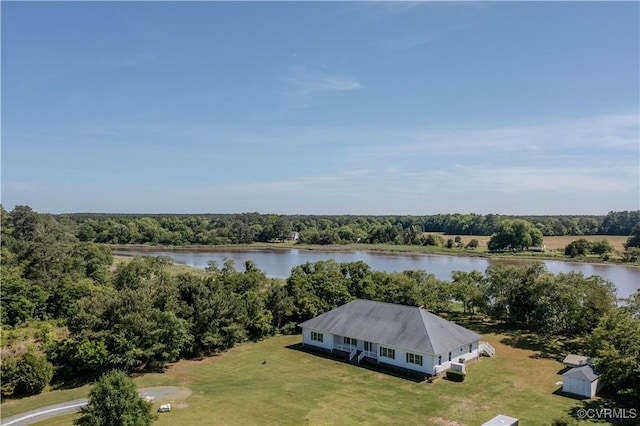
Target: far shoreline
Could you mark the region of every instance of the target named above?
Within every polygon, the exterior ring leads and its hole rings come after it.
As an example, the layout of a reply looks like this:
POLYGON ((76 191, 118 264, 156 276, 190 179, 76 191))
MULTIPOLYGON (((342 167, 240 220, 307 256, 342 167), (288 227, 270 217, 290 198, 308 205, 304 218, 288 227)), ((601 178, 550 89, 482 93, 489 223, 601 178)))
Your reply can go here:
POLYGON ((475 251, 471 249, 450 249, 432 246, 419 246, 375 244, 316 245, 285 242, 279 243, 227 244, 223 245, 186 245, 182 246, 168 245, 126 244, 104 244, 112 250, 125 251, 161 251, 184 252, 264 252, 274 252, 296 250, 305 250, 330 253, 335 252, 354 252, 358 251, 391 255, 422 255, 464 257, 478 257, 490 260, 537 261, 558 261, 570 263, 586 263, 594 265, 640 268, 640 262, 630 263, 618 261, 604 262, 600 259, 592 258, 570 258, 558 255, 549 256, 542 252, 538 253, 530 252, 520 252, 512 254, 498 253, 490 253, 486 251, 475 251))

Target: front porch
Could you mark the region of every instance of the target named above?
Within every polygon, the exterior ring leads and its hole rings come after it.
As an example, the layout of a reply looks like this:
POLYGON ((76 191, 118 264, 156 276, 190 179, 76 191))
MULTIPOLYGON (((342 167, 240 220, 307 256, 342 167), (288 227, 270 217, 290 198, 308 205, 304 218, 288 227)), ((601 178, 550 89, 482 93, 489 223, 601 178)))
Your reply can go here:
POLYGON ((363 341, 345 336, 333 335, 332 351, 339 351, 347 354, 349 361, 360 363, 365 358, 366 358, 378 361, 377 348, 377 344, 371 342, 363 341))
POLYGON ((381 373, 417 383, 425 382, 430 375, 421 373, 417 371, 398 367, 378 361, 376 353, 368 352, 371 357, 365 357, 358 363, 355 359, 351 361, 349 359, 350 352, 344 351, 348 348, 344 345, 342 349, 336 348, 332 350, 312 345, 305 345, 300 343, 288 347, 288 348, 314 354, 314 356, 320 356, 320 357, 350 364, 355 367, 363 368, 367 370, 381 373))

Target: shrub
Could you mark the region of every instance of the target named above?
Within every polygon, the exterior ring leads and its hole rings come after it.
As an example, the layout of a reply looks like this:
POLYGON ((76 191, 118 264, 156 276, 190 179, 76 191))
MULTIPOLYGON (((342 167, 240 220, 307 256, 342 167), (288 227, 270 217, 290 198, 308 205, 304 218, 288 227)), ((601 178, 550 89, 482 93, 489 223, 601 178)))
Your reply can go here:
POLYGON ((462 372, 453 370, 448 370, 446 373, 447 380, 448 379, 452 381, 460 382, 464 381, 466 374, 462 372))
POLYGON ((3 357, 2 364, 2 396, 15 395, 32 395, 40 393, 49 383, 53 375, 53 365, 49 363, 44 355, 34 350, 30 350, 18 358, 11 356, 3 357))
POLYGON ((566 246, 565 245, 564 254, 571 257, 575 257, 589 254, 592 245, 587 239, 582 238, 572 242, 566 246))
POLYGON ((478 247, 479 246, 479 242, 477 239, 473 239, 469 241, 466 246, 468 248, 474 249, 478 247))

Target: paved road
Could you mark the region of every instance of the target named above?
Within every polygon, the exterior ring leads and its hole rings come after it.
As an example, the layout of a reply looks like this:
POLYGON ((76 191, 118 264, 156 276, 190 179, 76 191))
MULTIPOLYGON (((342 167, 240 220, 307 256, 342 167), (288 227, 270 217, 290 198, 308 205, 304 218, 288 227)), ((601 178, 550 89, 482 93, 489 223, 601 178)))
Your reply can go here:
MULTIPOLYGON (((0 420, 0 426, 23 426, 32 424, 49 418, 66 414, 78 412, 81 408, 87 404, 88 398, 83 398, 44 407, 0 420)), ((162 386, 158 387, 145 388, 138 390, 141 397, 151 397, 155 401, 166 400, 179 393, 185 390, 172 386, 162 386)))

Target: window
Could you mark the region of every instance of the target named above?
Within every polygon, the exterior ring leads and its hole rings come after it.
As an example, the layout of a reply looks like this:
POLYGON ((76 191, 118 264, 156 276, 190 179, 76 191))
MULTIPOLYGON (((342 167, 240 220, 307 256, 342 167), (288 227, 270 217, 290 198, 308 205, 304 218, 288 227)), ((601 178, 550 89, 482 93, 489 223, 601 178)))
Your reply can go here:
POLYGON ((357 339, 352 339, 348 337, 343 337, 343 343, 346 345, 350 345, 357 346, 357 339))
POLYGON ((370 342, 365 341, 364 343, 364 347, 365 351, 369 351, 369 352, 373 351, 373 344, 370 342))
POLYGON ((380 347, 380 356, 392 359, 395 359, 395 350, 393 349, 382 347, 380 347))
POLYGON ((451 361, 451 354, 452 356, 451 352, 449 352, 448 357, 448 361, 451 361))
POLYGON ((472 351, 472 346, 474 345, 470 344, 469 347, 469 353, 473 352, 472 351))
POLYGON ((406 362, 409 363, 418 365, 422 366, 423 364, 423 359, 422 355, 407 353, 406 356, 406 362))
POLYGON ((311 334, 311 339, 312 341, 323 342, 323 334, 312 331, 311 334))
POLYGON ((442 356, 439 356, 438 359, 438 365, 441 365, 442 363, 442 356))

